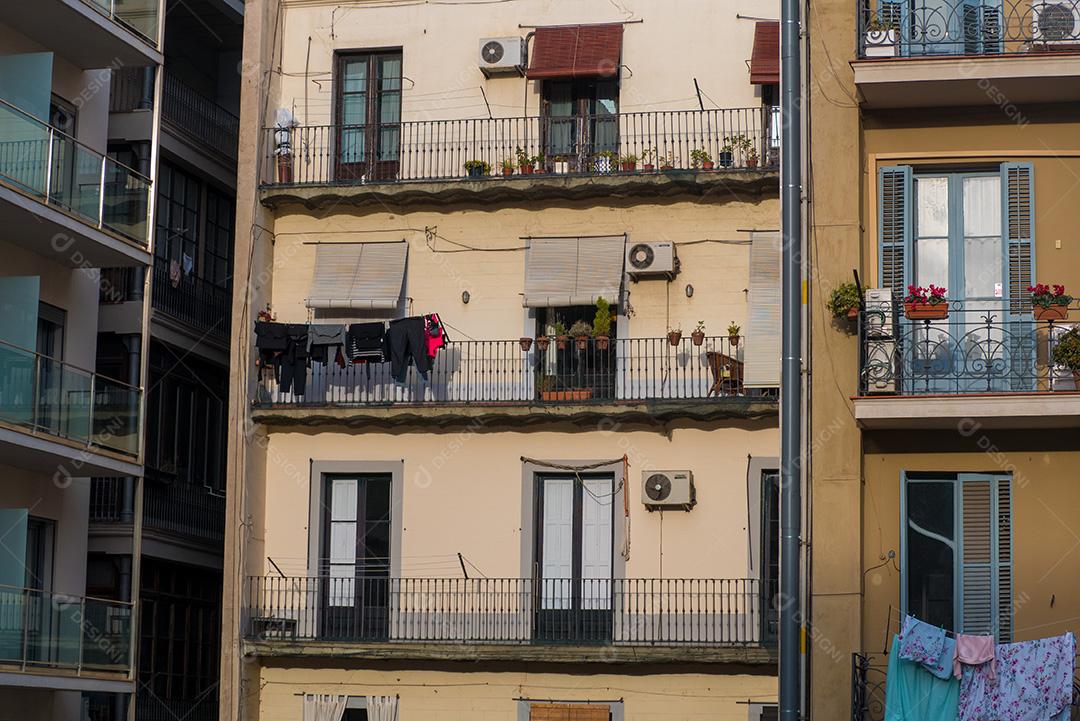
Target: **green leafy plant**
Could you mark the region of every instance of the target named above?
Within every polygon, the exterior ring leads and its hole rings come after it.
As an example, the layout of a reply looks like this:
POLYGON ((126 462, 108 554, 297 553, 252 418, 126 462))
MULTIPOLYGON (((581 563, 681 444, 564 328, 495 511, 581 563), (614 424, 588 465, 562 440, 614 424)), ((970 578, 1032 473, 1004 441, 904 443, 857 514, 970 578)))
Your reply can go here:
POLYGON ((525 167, 530 165, 531 158, 523 148, 518 145, 515 150, 516 162, 519 167, 525 167))
POLYGON ((586 320, 579 320, 572 324, 567 334, 572 337, 578 338, 579 337, 592 336, 592 327, 586 320))
POLYGON ((1048 285, 1040 283, 1033 286, 1029 286, 1028 290, 1031 295, 1031 300, 1033 305, 1045 308, 1049 308, 1053 306, 1067 306, 1073 301, 1073 297, 1066 294, 1064 285, 1056 284, 1048 285))
POLYGON ((515 163, 514 159, 510 158, 506 158, 501 162, 501 166, 503 170, 513 170, 515 167, 515 163))
POLYGON ((596 303, 596 310, 592 326, 592 332, 594 336, 601 336, 606 337, 610 334, 612 319, 610 308, 610 304, 604 297, 598 297, 596 303))
POLYGON ((712 158, 708 152, 704 149, 693 149, 690 153, 691 164, 695 168, 701 167, 706 163, 712 163, 712 158))
POLYGON ((727 333, 729 337, 738 337, 741 331, 741 327, 733 321, 729 323, 727 329, 727 333))
POLYGON ((1073 328, 1058 338, 1052 352, 1053 361, 1056 365, 1063 366, 1074 372, 1080 372, 1080 328, 1073 328))
POLYGON ((704 333, 706 329, 705 320, 699 320, 696 325, 694 332, 699 333, 704 333))
POLYGON ((464 163, 464 167, 467 172, 470 172, 475 170, 479 170, 481 174, 485 175, 489 173, 491 168, 489 164, 482 160, 469 160, 464 163))
POLYGON ((831 291, 829 298, 826 304, 830 312, 833 316, 838 318, 846 316, 850 310, 858 308, 861 302, 858 287, 852 282, 847 282, 839 285, 831 291))
POLYGON ((893 18, 887 20, 877 16, 871 18, 867 24, 866 29, 869 32, 881 32, 898 29, 898 21, 893 18))
POLYGON ((642 163, 647 165, 652 164, 657 154, 655 146, 650 148, 645 148, 642 152, 640 159, 642 163))
POLYGON ((560 337, 565 337, 567 334, 567 330, 565 325, 560 321, 555 321, 551 326, 551 331, 553 336, 560 337))

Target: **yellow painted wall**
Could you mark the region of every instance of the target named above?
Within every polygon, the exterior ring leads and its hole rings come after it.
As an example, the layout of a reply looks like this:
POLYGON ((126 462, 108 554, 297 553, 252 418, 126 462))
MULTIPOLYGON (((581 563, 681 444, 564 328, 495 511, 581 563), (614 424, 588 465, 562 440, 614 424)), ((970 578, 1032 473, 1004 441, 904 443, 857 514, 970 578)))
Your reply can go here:
POLYGON ((631 676, 608 672, 591 675, 511 672, 461 672, 293 668, 286 666, 261 669, 259 721, 297 721, 302 715, 302 693, 330 693, 352 695, 399 695, 399 721, 512 721, 517 718, 517 698, 573 700, 624 700, 625 721, 679 720, 744 721, 750 716, 746 701, 776 702, 776 677, 734 674, 730 675, 678 674, 631 676))

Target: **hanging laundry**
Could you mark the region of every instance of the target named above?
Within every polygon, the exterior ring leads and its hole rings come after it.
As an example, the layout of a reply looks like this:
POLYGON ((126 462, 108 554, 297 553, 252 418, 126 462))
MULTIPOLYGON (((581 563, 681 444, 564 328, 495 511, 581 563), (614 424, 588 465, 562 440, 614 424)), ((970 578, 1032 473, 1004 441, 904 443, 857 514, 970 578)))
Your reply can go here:
POLYGON ((387 354, 386 349, 386 323, 381 322, 375 322, 352 324, 348 326, 345 343, 345 357, 352 362, 384 362, 387 354))
POLYGON ((978 666, 964 666, 960 685, 958 721, 1068 721, 1071 708, 1076 642, 1072 633, 1058 637, 1000 645, 996 646, 996 680, 989 663, 978 666))
POLYGON ((953 670, 956 678, 961 678, 961 664, 976 666, 988 663, 990 667, 989 672, 992 680, 994 677, 996 668, 995 653, 995 640, 994 636, 958 634, 956 638, 956 647, 954 655, 953 670))
POLYGON ((900 659, 900 636, 893 636, 889 657, 886 681, 885 721, 956 721, 957 717, 960 689, 960 681, 950 677, 944 679, 934 676, 922 664, 900 659))
POLYGON ((431 314, 424 317, 428 356, 432 359, 436 357, 438 350, 442 348, 449 342, 444 325, 437 314, 431 314))
POLYGON ((341 349, 345 343, 346 333, 345 326, 341 324, 313 324, 308 326, 308 356, 311 361, 325 364, 329 364, 332 354, 334 360, 339 366, 344 367, 344 360, 341 353, 341 349))
POLYGON ((169 266, 169 273, 170 283, 173 288, 177 288, 181 280, 181 270, 179 262, 175 259, 171 259, 169 266))
POLYGON ((193 258, 185 253, 182 256, 182 268, 184 275, 189 275, 193 272, 194 263, 193 258))
POLYGON ((427 379, 432 366, 432 359, 428 354, 428 350, 424 319, 418 316, 392 321, 387 332, 387 343, 389 350, 391 366, 391 375, 395 382, 404 384, 409 364, 414 364, 420 373, 427 379))
POLYGON ((899 655, 901 659, 920 663, 936 677, 944 679, 953 674, 953 661, 955 653, 955 640, 946 636, 945 630, 922 621, 909 615, 905 619, 899 636, 900 642, 899 655))

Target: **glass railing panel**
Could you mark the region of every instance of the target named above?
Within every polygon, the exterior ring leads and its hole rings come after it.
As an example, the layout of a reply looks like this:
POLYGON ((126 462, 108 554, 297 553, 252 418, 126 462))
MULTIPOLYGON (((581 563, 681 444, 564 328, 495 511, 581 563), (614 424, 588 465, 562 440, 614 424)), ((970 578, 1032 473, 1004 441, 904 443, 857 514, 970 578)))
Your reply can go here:
POLYGON ((147 225, 150 184, 149 180, 136 174, 124 166, 107 158, 105 173, 106 180, 102 224, 112 230, 145 244, 148 238, 147 225))
POLYGON ((12 106, 0 103, 0 178, 26 192, 44 197, 46 189, 50 133, 47 125, 12 106))
POLYGON ((31 352, 8 345, 0 344, 0 420, 19 426, 33 427, 35 420, 35 397, 37 370, 37 356, 31 352))
POLYGON ((149 40, 155 45, 158 31, 158 14, 160 4, 159 0, 112 0, 114 7, 113 13, 115 18, 131 28, 149 40))
POLYGON ((140 390, 117 381, 98 376, 95 388, 92 427, 92 442, 97 445, 133 455, 138 455, 140 396, 140 390))

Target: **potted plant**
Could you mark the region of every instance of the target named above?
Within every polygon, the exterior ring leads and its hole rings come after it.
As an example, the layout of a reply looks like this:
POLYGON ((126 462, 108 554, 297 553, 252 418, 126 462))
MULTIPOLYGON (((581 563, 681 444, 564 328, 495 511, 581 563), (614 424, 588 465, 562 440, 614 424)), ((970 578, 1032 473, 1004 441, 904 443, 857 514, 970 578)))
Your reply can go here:
POLYGON ((674 155, 670 152, 659 158, 660 170, 663 171, 670 171, 674 169, 674 155))
POLYGON ((738 346, 740 338, 741 327, 732 320, 727 328, 727 333, 729 342, 733 348, 738 346))
POLYGON ((531 158, 531 162, 534 172, 539 172, 541 173, 546 171, 546 167, 545 163, 546 159, 544 153, 539 153, 531 158))
POLYGON ((556 321, 552 326, 552 332, 555 336, 557 349, 562 350, 566 348, 569 339, 564 323, 556 321))
POLYGON ((547 350, 550 344, 551 340, 548 336, 542 334, 536 337, 536 343, 538 350, 543 352, 547 350))
POLYGON ((656 148, 647 148, 642 151, 641 160, 643 164, 643 170, 647 172, 651 172, 655 170, 654 160, 656 156, 656 148))
POLYGON ((587 346, 588 342, 592 335, 592 327, 586 320, 577 320, 570 328, 568 332, 569 336, 575 339, 577 348, 583 351, 587 346))
POLYGON ((1056 320, 1064 320, 1068 317, 1069 305, 1074 299, 1065 293, 1065 286, 1058 284, 1050 286, 1041 283, 1034 286, 1030 286, 1028 290, 1031 295, 1032 308, 1034 318, 1040 321, 1044 320, 1052 322, 1056 320))
POLYGON ((533 159, 526 153, 524 149, 517 145, 515 152, 516 160, 520 174, 525 175, 532 174, 534 169, 533 164, 533 159))
POLYGON ((1073 328, 1057 338, 1052 350, 1052 360, 1055 365, 1066 368, 1072 372, 1077 390, 1080 389, 1080 328, 1073 328))
POLYGON ((694 346, 700 346, 703 344, 705 337, 705 323, 703 320, 699 320, 694 330, 691 334, 691 338, 694 346))
POLYGON ((478 178, 487 175, 490 171, 490 165, 486 162, 482 160, 474 160, 465 161, 464 167, 469 178, 478 178))
POLYGON ((886 21, 877 16, 871 19, 866 26, 864 48, 864 57, 871 58, 895 57, 898 44, 898 24, 894 21, 886 21))
POLYGON ((610 308, 610 304, 604 297, 598 297, 596 303, 596 310, 592 326, 592 332, 598 350, 607 350, 609 346, 612 318, 610 308))
POLYGON ((617 166, 618 155, 613 151, 608 150, 604 150, 596 153, 593 157, 593 168, 595 172, 605 174, 613 172, 617 166))
POLYGON ((519 343, 522 351, 528 352, 531 348, 533 341, 532 337, 523 337, 525 336, 519 338, 519 343))
POLYGON ((502 160, 501 167, 503 176, 512 176, 514 172, 515 164, 514 159, 509 158, 502 160))
POLYGON ((569 173, 570 165, 568 160, 565 156, 557 155, 553 157, 552 171, 557 174, 564 174, 569 173))
POLYGON ((759 155, 756 148, 750 148, 746 154, 746 168, 757 168, 759 161, 759 155))
POLYGON ((709 170, 713 169, 714 165, 713 161, 710 155, 704 148, 700 149, 695 149, 690 151, 691 166, 696 169, 700 168, 705 170, 709 170))
POLYGON ((681 327, 677 326, 667 332, 667 337, 668 341, 671 346, 678 346, 681 341, 682 335, 681 327))
POLYGON ((632 153, 627 155, 621 156, 619 160, 620 164, 620 169, 624 172, 631 172, 635 171, 638 160, 638 156, 632 153))
POLYGON ((721 167, 728 168, 734 164, 734 139, 729 139, 721 148, 718 157, 721 167))
POLYGON ((858 287, 853 282, 841 283, 841 284, 833 289, 827 302, 827 307, 835 318, 845 318, 849 320, 854 320, 858 317, 858 313, 861 303, 858 287))
POLYGON ((905 314, 908 319, 919 320, 928 320, 943 319, 948 317, 948 303, 946 297, 947 289, 930 284, 928 288, 912 285, 907 286, 908 294, 904 298, 905 314))

